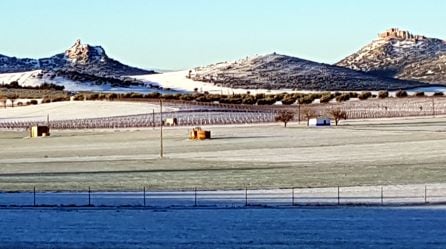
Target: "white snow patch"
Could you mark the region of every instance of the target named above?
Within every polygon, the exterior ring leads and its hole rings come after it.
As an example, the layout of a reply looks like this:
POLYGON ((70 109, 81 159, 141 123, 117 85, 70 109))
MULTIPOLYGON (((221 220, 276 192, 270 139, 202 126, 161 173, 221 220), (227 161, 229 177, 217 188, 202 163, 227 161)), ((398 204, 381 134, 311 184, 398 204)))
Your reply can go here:
MULTIPOLYGON (((159 106, 147 103, 125 102, 95 101, 69 101, 64 102, 59 102, 37 105, 9 108, 0 108, 0 116, 3 121, 45 121, 48 114, 51 120, 60 120, 81 119, 106 117, 132 115, 152 113, 154 109, 157 113, 159 110, 159 106)), ((173 111, 176 109, 167 107, 163 111, 173 111)))

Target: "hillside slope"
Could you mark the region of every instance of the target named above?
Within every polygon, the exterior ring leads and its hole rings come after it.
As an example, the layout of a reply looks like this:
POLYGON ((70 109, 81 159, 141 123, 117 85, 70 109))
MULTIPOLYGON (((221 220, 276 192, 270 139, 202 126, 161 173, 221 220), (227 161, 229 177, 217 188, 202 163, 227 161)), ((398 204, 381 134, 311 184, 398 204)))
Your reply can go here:
POLYGON ((9 57, 4 55, 0 55, 0 73, 11 73, 31 71, 35 70, 54 71, 76 71, 85 74, 112 77, 117 77, 129 75, 138 75, 156 73, 152 70, 146 70, 125 65, 107 56, 105 50, 99 46, 93 46, 86 44, 82 44, 80 40, 77 40, 73 46, 72 46, 64 52, 47 58, 36 59, 9 57))
POLYGON ((446 54, 446 43, 444 40, 417 35, 414 35, 407 31, 400 30, 396 28, 392 28, 383 33, 379 34, 378 38, 355 53, 347 57, 336 64, 338 66, 370 73, 381 76, 394 77, 400 79, 421 81, 431 83, 446 83, 446 78, 443 71, 444 63, 444 57, 446 54))
POLYGON ((225 87, 252 89, 281 89, 333 91, 342 90, 391 90, 425 86, 426 84, 416 82, 404 81, 377 76, 341 67, 318 63, 298 58, 274 53, 272 54, 243 59, 235 62, 225 62, 203 67, 198 67, 190 71, 188 76, 192 80, 211 83, 225 87))

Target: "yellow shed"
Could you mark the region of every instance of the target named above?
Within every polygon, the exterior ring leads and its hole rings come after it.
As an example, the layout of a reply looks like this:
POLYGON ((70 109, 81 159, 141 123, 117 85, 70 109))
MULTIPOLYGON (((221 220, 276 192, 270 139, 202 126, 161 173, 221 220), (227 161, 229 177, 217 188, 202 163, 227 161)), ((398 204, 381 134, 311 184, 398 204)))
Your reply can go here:
POLYGON ((197 127, 193 129, 189 132, 189 139, 194 140, 201 140, 210 139, 211 137, 211 132, 209 131, 203 130, 199 127, 197 127))

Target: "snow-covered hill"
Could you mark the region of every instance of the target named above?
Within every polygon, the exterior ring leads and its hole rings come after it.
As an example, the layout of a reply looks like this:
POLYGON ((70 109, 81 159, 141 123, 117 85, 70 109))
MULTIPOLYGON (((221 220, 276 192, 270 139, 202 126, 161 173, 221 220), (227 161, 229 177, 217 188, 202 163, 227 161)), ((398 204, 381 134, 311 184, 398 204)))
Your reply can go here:
POLYGON ((12 73, 38 70, 51 71, 76 71, 85 74, 112 77, 118 77, 128 75, 135 75, 156 73, 154 71, 141 69, 125 65, 107 56, 105 50, 99 46, 93 46, 86 44, 82 44, 80 40, 77 40, 73 46, 72 46, 63 53, 58 54, 48 58, 36 59, 31 59, 27 58, 21 59, 14 57, 9 57, 4 55, 0 55, 0 73, 12 73))
POLYGON ((203 67, 198 67, 189 71, 187 77, 193 80, 201 82, 206 82, 216 86, 233 88, 256 89, 262 88, 267 89, 293 89, 297 90, 340 91, 344 90, 349 91, 374 90, 390 90, 416 87, 426 85, 418 82, 402 81, 378 76, 341 67, 318 63, 294 57, 274 53, 266 55, 247 58, 233 62, 227 62, 219 63, 203 67))
POLYGON ((407 31, 400 30, 396 28, 392 28, 380 34, 378 38, 355 53, 340 61, 336 65, 356 70, 373 73, 377 75, 393 77, 408 80, 413 80, 434 83, 446 83, 446 78, 443 71, 445 66, 444 61, 446 53, 446 41, 434 38, 429 38, 419 35, 414 35, 407 31))

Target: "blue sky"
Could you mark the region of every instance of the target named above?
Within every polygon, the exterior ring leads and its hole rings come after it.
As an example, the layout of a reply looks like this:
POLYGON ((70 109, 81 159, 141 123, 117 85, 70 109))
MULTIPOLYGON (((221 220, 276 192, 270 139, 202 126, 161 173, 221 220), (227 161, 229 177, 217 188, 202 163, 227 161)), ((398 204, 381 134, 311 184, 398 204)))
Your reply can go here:
POLYGON ((0 0, 1 25, 0 54, 21 57, 43 57, 62 52, 80 38, 84 42, 94 45, 102 45, 109 55, 125 63, 146 68, 175 69, 184 69, 216 62, 239 59, 251 55, 276 52, 332 64, 358 49, 376 37, 379 32, 391 27, 399 27, 416 33, 445 39, 446 9, 446 1, 440 0, 411 1, 405 0, 267 0, 78 0, 74 1, 62 0, 0 0))

